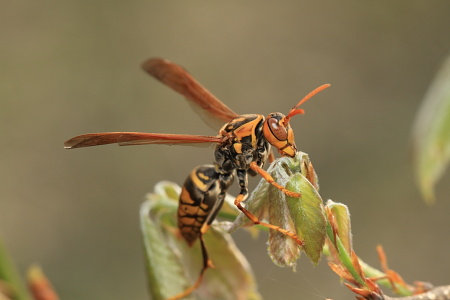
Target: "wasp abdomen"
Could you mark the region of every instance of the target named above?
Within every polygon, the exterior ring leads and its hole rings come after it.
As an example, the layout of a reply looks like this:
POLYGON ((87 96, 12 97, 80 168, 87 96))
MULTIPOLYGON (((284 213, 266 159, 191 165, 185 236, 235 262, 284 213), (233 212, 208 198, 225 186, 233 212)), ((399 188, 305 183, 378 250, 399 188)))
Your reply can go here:
POLYGON ((218 181, 220 175, 216 170, 215 165, 203 165, 195 168, 188 176, 182 188, 179 201, 178 216, 178 226, 183 238, 187 241, 189 245, 193 244, 200 234, 200 229, 207 220, 214 205, 217 201, 220 193, 221 192, 218 181))

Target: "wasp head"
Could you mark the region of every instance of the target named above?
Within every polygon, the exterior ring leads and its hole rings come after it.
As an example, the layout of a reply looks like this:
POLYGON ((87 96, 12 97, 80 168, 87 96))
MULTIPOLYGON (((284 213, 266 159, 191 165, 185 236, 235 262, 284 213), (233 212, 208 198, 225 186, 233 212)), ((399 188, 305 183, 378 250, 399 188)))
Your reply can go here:
POLYGON ((304 114, 304 110, 297 108, 302 104, 308 100, 313 96, 319 92, 329 87, 329 84, 325 84, 320 86, 311 92, 307 95, 294 106, 286 116, 281 113, 272 113, 268 115, 264 123, 263 129, 263 133, 268 142, 277 149, 281 156, 285 156, 294 157, 297 151, 294 138, 294 134, 292 129, 289 124, 290 118, 298 114, 304 114))
POLYGON ((286 124, 286 116, 281 113, 270 113, 267 117, 264 123, 263 128, 263 133, 267 141, 273 146, 277 149, 281 156, 285 156, 294 157, 297 151, 294 139, 294 135, 293 131, 288 122, 286 124))

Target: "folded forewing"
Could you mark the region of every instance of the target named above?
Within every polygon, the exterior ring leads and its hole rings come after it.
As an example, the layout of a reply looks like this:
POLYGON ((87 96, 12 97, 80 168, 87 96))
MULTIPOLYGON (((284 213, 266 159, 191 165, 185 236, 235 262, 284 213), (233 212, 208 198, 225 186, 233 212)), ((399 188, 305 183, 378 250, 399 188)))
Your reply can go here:
POLYGON ((145 71, 176 91, 185 96, 193 108, 200 116, 206 124, 216 130, 220 129, 222 126, 238 116, 238 115, 217 98, 197 81, 182 67, 167 60, 156 58, 145 61, 142 66, 145 71))
POLYGON ((69 149, 101 145, 112 144, 116 143, 121 146, 128 145, 160 144, 175 145, 207 146, 216 143, 221 143, 224 137, 216 136, 187 135, 181 134, 164 134, 152 133, 130 132, 105 132, 103 133, 93 133, 81 135, 70 139, 64 143, 65 148, 69 149))

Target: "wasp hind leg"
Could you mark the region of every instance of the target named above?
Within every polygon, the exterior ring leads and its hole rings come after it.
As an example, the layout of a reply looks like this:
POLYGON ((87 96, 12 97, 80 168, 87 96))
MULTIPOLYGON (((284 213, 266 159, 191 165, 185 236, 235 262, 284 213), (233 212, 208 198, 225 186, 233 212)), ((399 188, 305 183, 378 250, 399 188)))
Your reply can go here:
POLYGON ((182 292, 178 294, 167 299, 165 300, 178 300, 182 299, 186 297, 196 290, 200 285, 203 279, 204 274, 207 269, 211 267, 211 263, 209 259, 208 253, 203 238, 203 234, 200 234, 199 237, 201 248, 203 265, 199 275, 197 278, 196 282, 188 288, 186 289, 182 292))
POLYGON ((197 279, 194 284, 182 292, 174 296, 167 299, 168 300, 177 300, 182 299, 186 297, 196 290, 200 285, 203 279, 205 271, 210 268, 214 267, 211 260, 209 258, 208 252, 204 241, 203 236, 208 230, 217 213, 220 209, 223 203, 225 196, 226 191, 222 191, 219 195, 217 201, 211 211, 209 217, 203 225, 198 236, 200 243, 202 255, 202 268, 197 279))
POLYGON ((179 228, 188 244, 192 245, 198 237, 200 243, 202 258, 202 267, 196 281, 192 285, 182 292, 166 300, 177 300, 185 298, 197 289, 200 285, 203 279, 205 271, 210 268, 214 267, 212 262, 209 258, 208 252, 203 237, 216 217, 223 204, 228 187, 232 184, 234 177, 232 174, 219 174, 213 165, 205 165, 195 168, 184 184, 180 198, 180 207, 178 216, 179 220, 179 228), (186 226, 185 222, 189 224, 189 220, 194 216, 187 216, 182 207, 186 205, 193 206, 199 208, 203 205, 206 211, 198 210, 195 216, 195 221, 203 223, 200 225, 196 223, 196 226, 186 226), (191 232, 195 227, 195 231, 191 232))
MULTIPOLYGON (((266 227, 277 231, 293 239, 299 246, 303 246, 305 244, 303 240, 296 234, 290 231, 269 223, 261 222, 258 217, 254 215, 249 211, 242 206, 241 202, 245 201, 248 195, 248 190, 247 175, 246 171, 242 170, 238 170, 237 175, 239 183, 241 189, 240 193, 236 198, 234 202, 238 209, 243 213, 256 225, 261 225, 266 227)), ((300 197, 300 194, 292 192, 286 189, 274 181, 274 180, 270 175, 254 163, 251 163, 251 169, 259 174, 271 184, 278 188, 286 194, 293 197, 300 197), (254 164, 258 169, 252 167, 252 164, 254 164), (264 172, 262 175, 260 170, 264 172), (271 178, 269 179, 265 177, 271 178)))

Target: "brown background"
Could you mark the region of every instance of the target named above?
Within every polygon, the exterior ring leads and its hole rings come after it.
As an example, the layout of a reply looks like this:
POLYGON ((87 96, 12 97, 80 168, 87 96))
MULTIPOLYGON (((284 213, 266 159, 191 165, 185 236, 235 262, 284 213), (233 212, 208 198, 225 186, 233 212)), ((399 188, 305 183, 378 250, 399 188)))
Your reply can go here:
MULTIPOLYGON (((181 183, 194 165, 212 162, 212 150, 184 147, 145 146, 139 147, 102 147, 69 151, 62 149, 62 142, 77 134, 102 131, 139 131, 200 134, 214 134, 189 108, 179 95, 150 78, 139 69, 140 63, 149 57, 161 56, 182 64, 201 82, 235 111, 245 113, 285 112, 310 90, 323 83, 331 83, 332 87, 304 106, 308 113, 292 121, 300 149, 310 154, 319 175, 323 198, 346 203, 351 210, 355 249, 369 264, 378 265, 374 246, 384 244, 392 266, 409 281, 422 280, 449 285, 449 174, 442 180, 437 189, 438 203, 432 207, 425 206, 415 189, 410 159, 410 132, 416 111, 430 83, 450 49, 450 1, 285 1, 281 2, 245 1, 210 2, 204 1, 25 1, 4 2, 0 16, 0 126, 2 141, 0 152, 0 234, 22 270, 35 260, 43 265, 63 299, 147 299, 137 210, 146 195, 159 180, 168 179, 181 183)), ((265 237, 252 241, 244 231, 234 234, 238 244, 252 264, 265 299, 350 299, 350 295, 323 261, 314 269, 306 259, 301 259, 296 273, 273 266, 266 253, 265 237)))

